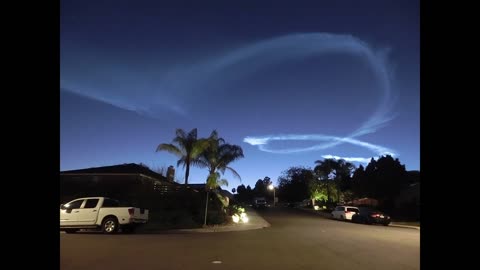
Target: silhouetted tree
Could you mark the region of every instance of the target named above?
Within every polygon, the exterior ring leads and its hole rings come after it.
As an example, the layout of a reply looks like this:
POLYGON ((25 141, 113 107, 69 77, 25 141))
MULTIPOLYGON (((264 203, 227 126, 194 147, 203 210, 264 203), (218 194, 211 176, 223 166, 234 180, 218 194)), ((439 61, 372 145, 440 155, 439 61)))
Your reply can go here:
POLYGON ((279 197, 289 202, 298 202, 303 200, 307 198, 311 198, 311 194, 309 189, 310 183, 314 178, 313 173, 310 169, 302 167, 292 167, 287 170, 283 172, 281 176, 278 179, 279 193, 279 197))
POLYGON ((363 166, 356 170, 353 176, 354 188, 355 192, 364 196, 371 197, 379 200, 384 207, 390 208, 392 207, 394 198, 399 194, 402 189, 407 187, 409 183, 409 178, 406 171, 405 166, 401 164, 399 160, 389 155, 381 157, 377 160, 372 159, 363 172, 363 166))
POLYGON ((263 180, 262 180, 265 187, 267 187, 271 184, 272 184, 271 178, 267 176, 265 176, 263 180))
POLYGON ((339 201, 341 200, 341 193, 351 189, 351 176, 356 167, 353 164, 342 159, 339 160, 329 159, 328 159, 314 161, 317 165, 314 169, 315 173, 326 186, 327 192, 327 200, 330 201, 332 196, 332 183, 336 184, 335 185, 336 193, 336 200, 339 201))
POLYGON ((352 189, 356 197, 364 197, 366 194, 366 188, 365 190, 366 184, 364 183, 365 175, 365 170, 363 166, 364 165, 360 165, 355 171, 352 178, 352 189))
POLYGON ((240 194, 245 193, 246 191, 246 187, 242 184, 238 186, 237 189, 237 193, 240 194))
POLYGON ((408 182, 409 184, 420 183, 420 171, 414 170, 410 171, 407 171, 408 182))
POLYGON ((355 167, 353 164, 342 159, 336 161, 335 170, 335 176, 334 180, 336 184, 337 194, 337 200, 341 201, 340 200, 341 197, 340 194, 346 191, 351 189, 351 183, 352 175, 355 169, 355 167))
POLYGON ((335 168, 337 165, 334 159, 326 159, 322 160, 318 160, 314 162, 318 165, 314 167, 314 171, 319 178, 320 181, 322 181, 326 188, 327 192, 327 201, 330 202, 332 193, 331 192, 331 185, 334 179, 333 175, 335 171, 335 168))
POLYGON ((265 196, 266 191, 266 187, 262 179, 258 179, 256 183, 254 188, 254 192, 255 196, 265 196))

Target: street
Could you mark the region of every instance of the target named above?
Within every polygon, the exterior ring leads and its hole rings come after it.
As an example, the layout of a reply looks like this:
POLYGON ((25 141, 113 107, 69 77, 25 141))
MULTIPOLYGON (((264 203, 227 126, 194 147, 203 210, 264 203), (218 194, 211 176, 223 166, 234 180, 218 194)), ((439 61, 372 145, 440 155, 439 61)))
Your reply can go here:
POLYGON ((271 224, 270 228, 246 231, 207 233, 168 233, 119 235, 106 235, 95 233, 60 234, 60 266, 62 270, 85 269, 140 269, 144 270, 155 269, 317 269, 420 269, 420 231, 414 229, 357 224, 332 220, 287 208, 258 210, 259 214, 271 224))

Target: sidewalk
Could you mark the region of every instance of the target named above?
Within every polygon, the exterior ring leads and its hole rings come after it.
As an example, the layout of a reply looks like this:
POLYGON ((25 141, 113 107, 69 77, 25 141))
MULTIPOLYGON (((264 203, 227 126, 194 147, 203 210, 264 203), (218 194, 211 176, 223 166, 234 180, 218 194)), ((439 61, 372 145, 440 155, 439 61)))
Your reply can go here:
POLYGON ((225 225, 219 225, 209 226, 204 228, 184 229, 162 230, 153 230, 155 229, 143 230, 139 229, 136 233, 156 233, 154 232, 171 233, 188 232, 203 233, 222 232, 239 231, 252 230, 266 228, 272 226, 268 222, 259 215, 256 211, 249 207, 247 207, 246 212, 249 219, 248 223, 233 223, 225 225))

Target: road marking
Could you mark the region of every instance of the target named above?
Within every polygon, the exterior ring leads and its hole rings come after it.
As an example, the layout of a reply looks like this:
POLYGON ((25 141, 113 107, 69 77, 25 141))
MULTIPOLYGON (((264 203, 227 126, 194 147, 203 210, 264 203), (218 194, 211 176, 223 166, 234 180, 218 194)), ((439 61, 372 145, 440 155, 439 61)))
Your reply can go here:
POLYGON ((221 264, 222 262, 223 261, 216 260, 211 262, 214 264, 221 264))

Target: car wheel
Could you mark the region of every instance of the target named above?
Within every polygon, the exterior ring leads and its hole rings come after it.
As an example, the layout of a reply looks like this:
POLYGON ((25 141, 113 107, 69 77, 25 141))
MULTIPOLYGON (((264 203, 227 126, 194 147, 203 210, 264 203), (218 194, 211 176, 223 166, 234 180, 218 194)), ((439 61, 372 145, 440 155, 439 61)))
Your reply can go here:
POLYGON ((345 218, 342 214, 340 217, 340 220, 344 221, 345 219, 345 218))
POLYGON ((109 217, 104 220, 102 224, 102 232, 108 234, 112 234, 117 232, 118 228, 118 223, 117 219, 113 217, 109 217))

